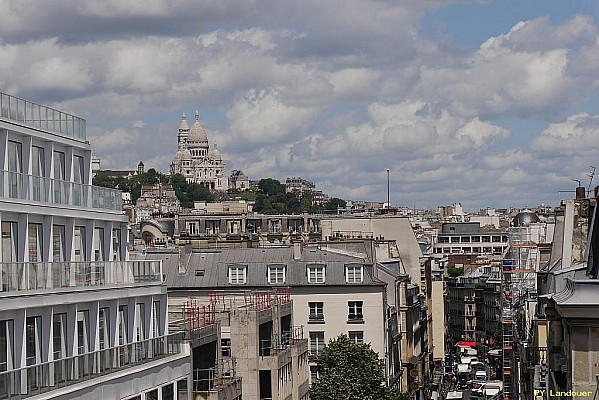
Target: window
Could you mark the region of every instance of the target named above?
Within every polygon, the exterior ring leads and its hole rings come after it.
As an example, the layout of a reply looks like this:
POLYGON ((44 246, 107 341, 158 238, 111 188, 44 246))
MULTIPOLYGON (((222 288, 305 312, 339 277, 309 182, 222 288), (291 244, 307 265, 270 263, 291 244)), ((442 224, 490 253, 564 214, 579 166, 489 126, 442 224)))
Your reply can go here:
POLYGON ((145 318, 145 303, 136 303, 136 311, 135 318, 136 316, 135 326, 136 326, 135 330, 136 334, 135 341, 140 342, 146 339, 145 318))
POLYGON ((269 284, 284 284, 285 282, 285 266, 281 265, 277 266, 268 266, 268 280, 269 284))
POLYGON ((32 158, 31 162, 32 168, 32 200, 43 201, 47 201, 45 194, 45 182, 43 178, 45 175, 45 169, 44 148, 32 146, 32 158))
POLYGON ((73 261, 79 261, 77 262, 85 261, 86 257, 85 236, 85 227, 81 226, 76 226, 74 229, 74 257, 73 261))
POLYGON ((162 400, 173 400, 174 398, 174 393, 173 384, 171 383, 168 384, 162 387, 162 400))
POLYGON ((2 244, 2 263, 11 263, 17 261, 17 223, 15 222, 2 221, 1 225, 2 244))
POLYGON ((364 343, 364 338, 363 331, 349 331, 348 334, 348 336, 351 342, 355 344, 359 344, 364 343))
POLYGON ((316 355, 323 350, 325 344, 324 341, 324 332, 309 332, 310 344, 310 350, 309 348, 310 355, 316 355))
POLYGON ((94 261, 104 261, 104 228, 98 228, 97 226, 94 230, 94 261))
POLYGON ((350 265, 346 266, 346 282, 349 283, 361 283, 363 280, 363 266, 361 265, 350 265))
POLYGON ((65 245, 65 225, 53 225, 52 230, 53 228, 52 235, 52 248, 53 252, 52 257, 52 261, 57 262, 61 262, 65 261, 65 252, 66 254, 65 245))
POLYGON ((22 171, 22 144, 17 142, 8 141, 8 170, 9 198, 20 198, 23 184, 21 175, 22 171))
POLYGON ((318 366, 310 366, 310 382, 313 383, 319 378, 318 366))
POLYGON ((154 301, 153 303, 152 324, 153 328, 153 332, 152 333, 153 337, 160 337, 162 332, 161 325, 161 320, 160 316, 161 308, 160 301, 154 301))
POLYGON ((180 399, 186 399, 187 397, 187 379, 177 380, 177 398, 180 399))
MULTIPOLYGON (((13 369, 13 358, 12 354, 13 344, 13 320, 0 320, 0 373, 8 370, 13 369)), ((7 378, 5 375, 0 375, 0 383, 6 382, 2 380, 7 378)), ((3 393, 0 389, 0 395, 3 393)), ((7 387, 8 383, 3 387, 7 387)))
POLYGON ((322 265, 313 265, 307 267, 308 283, 324 283, 325 281, 325 267, 322 265))
POLYGON ((121 229, 113 229, 112 232, 112 260, 115 261, 120 261, 121 259, 121 245, 120 247, 121 239, 121 229))
POLYGON ((158 389, 154 389, 146 393, 146 400, 158 400, 158 389))
POLYGON ((67 185, 65 184, 66 172, 65 153, 57 151, 54 151, 53 155, 54 181, 53 183, 54 187, 54 202, 59 204, 66 203, 67 185))
MULTIPOLYGON (((42 363, 41 362, 41 316, 26 317, 26 334, 25 338, 26 344, 26 365, 30 366, 42 363)), ((35 368, 27 369, 27 383, 30 388, 37 388, 39 384, 39 378, 35 368)))
POLYGON ((348 320, 351 321, 362 321, 363 319, 363 302, 361 301, 351 301, 349 302, 348 303, 348 310, 349 308, 348 316, 348 320))
POLYGON ((231 357, 231 339, 229 338, 222 338, 221 341, 221 353, 222 357, 231 357))
POLYGON ((324 319, 323 306, 323 302, 309 302, 309 321, 323 321, 324 319))
POLYGON ((229 273, 229 283, 232 284, 245 284, 247 279, 247 267, 245 266, 230 266, 228 271, 229 273))
POLYGON ((83 189, 84 167, 83 157, 79 156, 73 156, 73 179, 74 183, 73 188, 73 204, 77 206, 83 205, 85 193, 83 189))

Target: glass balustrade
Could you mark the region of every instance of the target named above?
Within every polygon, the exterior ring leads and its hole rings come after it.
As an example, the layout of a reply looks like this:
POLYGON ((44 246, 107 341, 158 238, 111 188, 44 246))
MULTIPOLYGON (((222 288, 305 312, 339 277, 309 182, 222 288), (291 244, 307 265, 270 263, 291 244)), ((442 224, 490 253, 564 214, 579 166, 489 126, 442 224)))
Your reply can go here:
POLYGON ((117 211, 122 211, 122 198, 121 191, 113 189, 82 184, 2 170, 0 174, 1 183, 0 188, 0 197, 57 204, 62 205, 77 206, 98 209, 117 211))
POLYGON ((0 263, 0 294, 7 292, 12 292, 94 286, 109 286, 127 284, 162 282, 162 266, 160 260, 147 260, 133 261, 103 261, 81 262, 34 262, 12 263, 0 263))
POLYGON ((17 97, 0 92, 0 117, 20 123, 24 125, 69 137, 85 141, 86 139, 86 123, 84 119, 75 116, 52 108, 21 99, 17 97))
POLYGON ((181 331, 172 334, 96 351, 12 370, 0 372, 0 399, 9 399, 14 400, 26 398, 75 384, 146 363, 150 361, 182 353, 184 341, 184 335, 181 331))

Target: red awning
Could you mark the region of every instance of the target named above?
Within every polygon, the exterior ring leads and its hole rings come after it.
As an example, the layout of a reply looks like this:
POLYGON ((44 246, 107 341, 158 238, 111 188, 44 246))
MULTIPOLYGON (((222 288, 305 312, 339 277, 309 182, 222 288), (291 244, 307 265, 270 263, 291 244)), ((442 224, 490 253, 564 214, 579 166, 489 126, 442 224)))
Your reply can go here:
POLYGON ((472 341, 460 341, 455 345, 457 346, 472 347, 472 348, 476 346, 476 342, 472 341))

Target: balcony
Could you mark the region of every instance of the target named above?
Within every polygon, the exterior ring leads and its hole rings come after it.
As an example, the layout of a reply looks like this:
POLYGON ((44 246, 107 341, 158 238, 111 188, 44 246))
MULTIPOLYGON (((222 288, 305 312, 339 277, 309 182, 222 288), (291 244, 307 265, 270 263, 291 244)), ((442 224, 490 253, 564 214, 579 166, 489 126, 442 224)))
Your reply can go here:
POLYGON ((541 361, 546 363, 548 361, 547 352, 547 347, 526 347, 525 358, 524 363, 527 368, 535 368, 535 366, 541 365, 541 361))
POLYGON ((122 211, 122 196, 121 191, 112 189, 48 178, 1 170, 0 175, 0 198, 30 201, 35 202, 95 209, 115 211, 122 211))
POLYGON ((158 283, 162 282, 162 265, 160 261, 154 260, 144 260, 142 261, 104 261, 82 262, 35 262, 13 263, 0 263, 0 294, 29 291, 72 289, 78 287, 116 286, 120 285, 158 283))
POLYGON ((193 393, 205 397, 206 392, 222 392, 226 390, 233 390, 237 395, 241 395, 241 377, 236 377, 235 370, 235 359, 231 358, 220 360, 215 366, 204 369, 193 369, 193 393))
POLYGON ((292 345, 298 341, 303 340, 303 326, 295 326, 297 327, 292 327, 290 331, 284 332, 280 335, 276 335, 271 339, 260 339, 260 356, 270 356, 287 349, 288 347, 292 345))
POLYGON ((72 115, 55 109, 28 101, 0 92, 0 117, 34 128, 40 129, 48 132, 84 141, 86 140, 86 123, 84 119, 72 115))
MULTIPOLYGON (((0 399, 23 399, 69 386, 147 363, 155 360, 182 353, 184 340, 182 332, 169 335, 83 354, 8 371, 0 372, 0 399)), ((123 373, 119 373, 117 377, 122 377, 123 373)))

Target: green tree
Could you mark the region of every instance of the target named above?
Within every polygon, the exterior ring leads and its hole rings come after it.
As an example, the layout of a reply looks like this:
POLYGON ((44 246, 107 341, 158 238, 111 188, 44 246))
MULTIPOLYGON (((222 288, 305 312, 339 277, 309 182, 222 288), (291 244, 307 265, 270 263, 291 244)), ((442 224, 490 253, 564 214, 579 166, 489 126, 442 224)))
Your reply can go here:
POLYGON ((316 358, 319 377, 313 384, 310 391, 310 398, 316 400, 395 400, 399 398, 399 393, 393 391, 385 386, 384 362, 380 359, 375 351, 371 349, 370 344, 355 344, 346 336, 342 334, 334 340, 330 341, 316 358))
POLYGON ((338 207, 345 208, 346 206, 346 201, 342 199, 338 198, 332 198, 325 204, 325 209, 330 210, 337 211, 338 207))
POLYGON ((260 180, 258 184, 259 189, 265 194, 269 196, 277 195, 281 194, 285 195, 285 185, 281 183, 277 180, 270 178, 266 178, 260 180))

